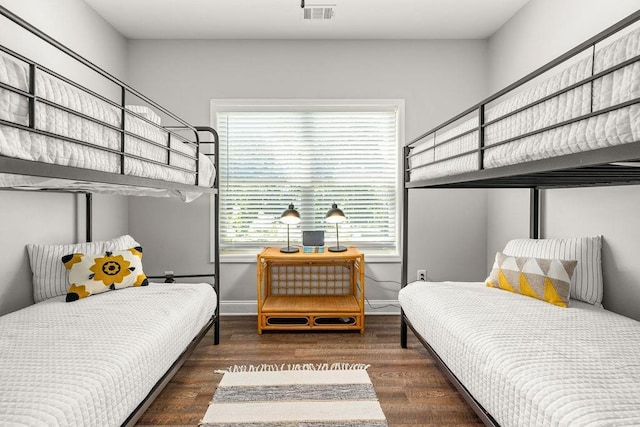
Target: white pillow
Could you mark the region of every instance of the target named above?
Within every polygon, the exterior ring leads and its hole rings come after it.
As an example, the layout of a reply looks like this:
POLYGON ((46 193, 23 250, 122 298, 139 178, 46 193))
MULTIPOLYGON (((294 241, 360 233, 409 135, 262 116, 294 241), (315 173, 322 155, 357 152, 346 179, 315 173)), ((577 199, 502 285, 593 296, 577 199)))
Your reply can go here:
POLYGON ((530 257, 565 260, 574 260, 578 262, 571 284, 571 298, 589 303, 600 307, 603 295, 603 278, 601 264, 601 256, 602 236, 589 237, 558 239, 517 239, 509 241, 502 252, 507 255, 521 257, 530 257))
POLYGON ((117 251, 141 245, 128 235, 124 235, 107 241, 97 241, 85 243, 56 245, 43 245, 27 244, 27 250, 33 275, 33 296, 36 303, 61 295, 66 295, 68 287, 67 278, 68 273, 61 259, 66 255, 74 253, 103 253, 107 251, 117 251))

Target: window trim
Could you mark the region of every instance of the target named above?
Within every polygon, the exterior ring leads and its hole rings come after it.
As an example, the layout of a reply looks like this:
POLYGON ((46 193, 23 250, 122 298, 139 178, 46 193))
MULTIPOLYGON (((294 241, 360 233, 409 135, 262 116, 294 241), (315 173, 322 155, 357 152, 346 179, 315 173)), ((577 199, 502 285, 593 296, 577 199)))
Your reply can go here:
MULTIPOLYGON (((216 129, 217 111, 231 112, 254 111, 280 111, 284 109, 294 109, 300 111, 335 111, 336 107, 343 111, 388 111, 391 107, 397 111, 397 174, 396 223, 396 250, 380 253, 363 250, 369 262, 396 263, 401 261, 402 236, 403 196, 403 150, 405 138, 405 99, 400 99, 210 99, 210 122, 212 127, 216 129)), ((256 254, 254 251, 238 252, 236 253, 220 253, 220 263, 254 263, 256 254)), ((215 236, 210 233, 210 248, 215 248, 215 236)), ((214 211, 214 197, 210 197, 211 215, 214 211)), ((213 263, 213 250, 211 250, 211 260, 213 263)))

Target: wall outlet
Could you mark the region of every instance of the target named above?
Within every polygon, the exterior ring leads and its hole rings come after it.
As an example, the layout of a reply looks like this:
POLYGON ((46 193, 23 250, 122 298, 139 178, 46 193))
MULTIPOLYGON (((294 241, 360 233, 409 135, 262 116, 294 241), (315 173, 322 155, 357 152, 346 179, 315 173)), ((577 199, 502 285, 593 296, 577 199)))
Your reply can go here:
POLYGON ((417 280, 421 281, 425 281, 427 280, 427 276, 426 269, 420 269, 422 270, 417 270, 417 280))

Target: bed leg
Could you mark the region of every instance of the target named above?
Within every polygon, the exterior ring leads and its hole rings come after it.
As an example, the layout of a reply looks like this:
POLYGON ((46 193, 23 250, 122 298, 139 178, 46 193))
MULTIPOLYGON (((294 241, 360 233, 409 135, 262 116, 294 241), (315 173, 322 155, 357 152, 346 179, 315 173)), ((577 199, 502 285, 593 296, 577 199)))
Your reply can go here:
POLYGON ((218 316, 216 316, 216 318, 214 322, 214 345, 218 345, 220 341, 220 333, 219 335, 220 327, 220 317, 218 316))
POLYGON ((401 348, 407 348, 407 325, 404 319, 404 316, 402 312, 401 314, 401 321, 400 336, 400 340, 401 348))

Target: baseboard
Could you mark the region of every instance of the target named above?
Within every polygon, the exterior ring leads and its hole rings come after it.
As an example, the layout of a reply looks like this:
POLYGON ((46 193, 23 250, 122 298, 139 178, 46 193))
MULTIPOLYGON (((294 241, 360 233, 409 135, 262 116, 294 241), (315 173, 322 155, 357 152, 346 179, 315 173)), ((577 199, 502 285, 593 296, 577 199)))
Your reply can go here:
POLYGON ((365 315, 400 315, 400 305, 398 300, 369 300, 365 302, 365 315))
MULTIPOLYGON (((221 316, 232 316, 257 315, 257 303, 254 301, 237 300, 233 301, 220 301, 220 312, 221 316)), ((369 300, 365 307, 365 315, 400 315, 400 310, 398 300, 369 300)))

